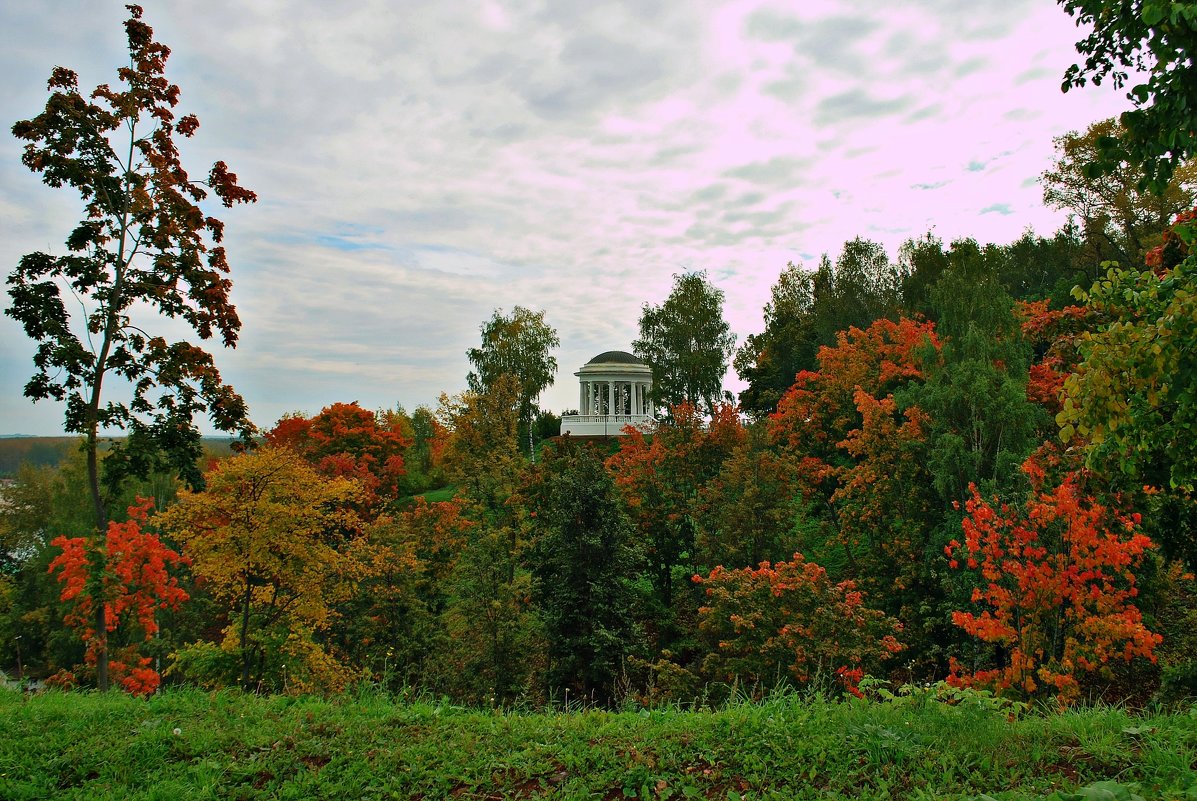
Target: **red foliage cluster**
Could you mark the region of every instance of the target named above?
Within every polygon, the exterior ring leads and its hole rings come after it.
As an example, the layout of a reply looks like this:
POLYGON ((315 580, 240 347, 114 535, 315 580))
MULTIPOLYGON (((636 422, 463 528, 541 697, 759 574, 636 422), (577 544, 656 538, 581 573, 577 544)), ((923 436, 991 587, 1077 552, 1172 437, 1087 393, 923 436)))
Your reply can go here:
MULTIPOLYGON (((152 662, 151 658, 138 656, 134 648, 124 650, 131 652, 129 656, 122 655, 109 661, 110 679, 131 695, 149 696, 156 692, 161 682, 161 678, 157 671, 151 666, 152 662)), ((89 660, 89 664, 93 663, 94 659, 89 660)))
POLYGON ((838 444, 860 425, 860 413, 857 393, 862 391, 876 398, 884 398, 905 382, 922 378, 925 366, 921 356, 922 349, 928 345, 937 350, 940 346, 933 324, 904 318, 896 322, 886 319, 878 320, 863 331, 854 327, 838 334, 837 346, 820 348, 818 357, 821 370, 799 372, 794 384, 779 403, 777 412, 770 417, 770 434, 774 441, 809 453, 838 444))
POLYGON ((927 437, 927 415, 916 405, 900 410, 892 394, 911 382, 923 379, 929 360, 936 360, 940 345, 932 322, 904 319, 876 321, 865 330, 853 328, 839 336, 837 345, 819 350, 820 371, 800 373, 768 422, 771 441, 797 456, 798 480, 804 499, 834 509, 835 529, 832 533, 848 559, 850 572, 873 591, 909 585, 921 548, 913 541, 911 521, 927 515, 928 493, 910 489, 929 486, 923 453, 927 437))
MULTIPOLYGON (((159 630, 156 616, 158 609, 177 609, 189 596, 171 572, 172 568, 189 563, 187 559, 165 545, 156 534, 141 530, 154 501, 140 498, 137 504, 128 508, 129 519, 124 523, 110 522, 98 561, 104 567, 97 580, 95 560, 86 538, 58 536, 50 544, 62 551, 49 565, 48 572, 60 571, 57 579, 63 585, 59 599, 72 605, 63 617, 68 626, 79 629, 87 648, 87 664, 96 664, 97 637, 93 624, 98 596, 105 605, 105 626, 110 633, 124 622, 135 620, 145 641, 151 639, 159 630)), ((151 660, 137 656, 134 646, 122 659, 137 662, 131 668, 126 661, 114 660, 108 664, 112 677, 131 693, 150 694, 158 687, 159 676, 149 665, 151 660)))
MULTIPOLYGON (((951 682, 1033 694, 1043 685, 1065 702, 1079 695, 1079 676, 1088 673, 1106 674, 1111 659, 1151 658, 1161 636, 1148 631, 1133 600, 1138 594, 1133 569, 1153 543, 1138 530, 1139 515, 1118 515, 1080 492, 1075 472, 1049 491, 1036 491, 1022 509, 994 505, 982 498, 974 486, 965 506, 964 543, 953 540, 945 549, 953 568, 964 566, 978 572, 983 585, 974 590, 972 598, 981 611, 953 613, 953 622, 982 641, 1002 645, 1007 656, 1005 666, 961 676, 960 665, 953 660, 951 682)), ((1033 458, 1023 468, 1034 478, 1046 474, 1033 458)))
POLYGON ((1017 311, 1022 320, 1021 331, 1039 356, 1030 367, 1027 388, 1027 399, 1046 408, 1054 414, 1061 410, 1060 394, 1067 376, 1077 364, 1079 354, 1074 344, 1077 336, 1091 324, 1091 311, 1085 307, 1070 306, 1057 310, 1049 309, 1047 300, 1018 302, 1017 311))
POLYGON ((467 543, 470 531, 477 524, 464 513, 462 503, 456 500, 428 503, 424 497, 417 497, 413 506, 399 514, 397 521, 419 562, 420 568, 429 582, 440 585, 448 581, 451 573, 467 543))
POLYGON ((835 679, 853 693, 866 665, 877 663, 904 648, 894 636, 900 625, 880 612, 864 606, 864 596, 852 581, 832 583, 824 568, 795 554, 790 561, 733 570, 717 567, 707 576, 693 576, 694 581, 704 586, 706 604, 699 609, 699 629, 715 643, 705 666, 711 673, 727 680, 738 679, 766 686, 784 675, 803 684, 820 672, 835 679))
POLYGON ((403 451, 412 443, 403 433, 380 423, 375 414, 354 403, 337 403, 327 407, 314 417, 291 416, 282 418, 264 437, 268 444, 290 448, 298 453, 319 472, 330 477, 348 477, 356 480, 364 487, 368 504, 397 497, 400 492, 399 484, 405 474, 403 451))
POLYGON ((706 481, 716 474, 720 466, 734 448, 745 441, 746 432, 733 405, 716 404, 709 424, 693 404, 684 402, 671 409, 672 423, 659 426, 650 439, 636 427, 627 426, 618 451, 606 463, 635 518, 648 513, 661 518, 661 522, 674 523, 689 513, 688 500, 706 481))
POLYGON ((1165 233, 1161 244, 1147 253, 1145 257, 1145 264, 1161 275, 1185 260, 1191 251, 1190 247, 1176 230, 1179 226, 1190 227, 1197 223, 1197 208, 1178 215, 1172 227, 1165 233))

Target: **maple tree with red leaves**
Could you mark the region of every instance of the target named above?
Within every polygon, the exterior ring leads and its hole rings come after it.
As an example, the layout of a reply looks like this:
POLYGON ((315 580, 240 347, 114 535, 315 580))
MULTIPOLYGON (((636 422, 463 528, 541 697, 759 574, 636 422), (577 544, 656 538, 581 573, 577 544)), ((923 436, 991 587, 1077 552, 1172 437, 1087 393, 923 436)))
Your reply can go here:
POLYGON ((925 467, 926 415, 916 406, 900 409, 893 393, 926 377, 926 360, 935 358, 940 345, 931 322, 903 319, 896 321, 880 319, 864 330, 854 328, 840 334, 836 346, 819 349, 820 371, 802 371, 768 422, 771 442, 797 459, 797 478, 804 497, 825 514, 829 540, 843 554, 850 575, 874 588, 909 585, 908 573, 913 570, 922 550, 914 535, 932 506, 925 488, 929 485, 925 467))
POLYGON ((1007 691, 1023 695, 1054 695, 1062 704, 1078 699, 1085 675, 1110 676, 1110 662, 1144 658, 1154 661, 1153 649, 1162 639, 1147 629, 1135 602, 1138 591, 1134 569, 1153 544, 1139 529, 1139 514, 1122 515, 1082 493, 1078 473, 1071 473, 1049 490, 1044 484, 1045 468, 1032 457, 1023 467, 1036 489, 1021 509, 989 502, 973 487, 971 497, 965 502, 964 543, 954 540, 945 547, 951 567, 975 571, 982 583, 971 595, 977 611, 954 611, 952 622, 980 640, 1000 646, 1003 665, 969 672, 953 658, 950 682, 1007 691))
POLYGON ((876 398, 886 397, 908 382, 921 379, 925 376, 924 348, 938 349, 939 343, 933 323, 903 318, 899 321, 879 320, 863 330, 854 327, 838 334, 836 346, 820 348, 818 358, 820 370, 799 372, 794 384, 779 403, 777 412, 768 418, 772 440, 811 455, 830 456, 849 433, 860 426, 861 414, 857 406, 857 391, 863 391, 876 398))
POLYGON ((1027 399, 1044 407, 1054 415, 1062 409, 1062 394, 1066 378, 1081 360, 1076 345, 1077 338, 1092 324, 1092 312, 1084 307, 1072 305, 1059 309, 1050 309, 1048 300, 1018 302, 1016 311, 1021 321, 1021 332, 1036 353, 1030 366, 1027 387, 1027 399))
MULTIPOLYGON (((684 402, 672 408, 669 421, 658 424, 650 436, 629 425, 620 441, 620 449, 607 460, 606 464, 623 496, 630 516, 644 536, 650 579, 663 621, 659 639, 663 646, 673 635, 668 632, 673 611, 675 570, 693 555, 695 542, 694 518, 701 488, 716 475, 733 450, 744 442, 746 433, 735 408, 727 404, 715 404, 709 423, 692 403, 684 402)), ((682 579, 695 569, 692 563, 682 579)))
POLYGON ((334 403, 313 417, 291 416, 282 418, 264 437, 268 444, 293 449, 320 473, 331 478, 343 477, 356 480, 363 490, 366 502, 370 507, 394 499, 401 494, 400 484, 405 473, 404 451, 412 441, 400 430, 380 421, 378 415, 354 403, 334 403))
MULTIPOLYGON (((58 536, 50 543, 62 551, 50 562, 48 573, 58 572, 58 580, 63 585, 59 599, 71 605, 63 618, 68 626, 79 629, 86 648, 86 663, 97 666, 101 641, 94 627, 97 605, 103 603, 106 634, 115 631, 124 622, 135 623, 145 641, 152 639, 159 629, 157 614, 159 610, 176 609, 190 597, 171 570, 190 561, 164 544, 156 534, 142 530, 154 501, 140 498, 138 504, 128 508, 128 521, 109 523, 102 554, 105 570, 97 593, 94 586, 93 551, 86 538, 58 536)), ((160 678, 150 666, 151 660, 137 654, 135 645, 121 651, 120 658, 109 660, 110 677, 133 694, 150 694, 157 688, 160 678)))
MULTIPOLYGON (((203 448, 193 416, 206 413, 215 429, 249 435, 253 429, 244 400, 223 381, 211 355, 195 344, 150 334, 149 314, 184 321, 202 341, 216 337, 228 348, 237 344, 241 323, 230 297, 229 263, 223 246, 224 224, 202 207, 211 192, 226 207, 257 200, 222 160, 214 163, 204 179, 193 179, 184 167, 175 137, 192 138, 200 123, 194 115, 175 116, 181 90, 164 76, 170 49, 155 40, 139 6, 128 5, 128 65, 118 69, 119 87, 102 84, 88 94, 81 93, 76 72, 55 66, 47 83, 50 94, 42 114, 13 124, 13 136, 25 142, 21 161, 50 187, 75 189, 83 203, 82 217, 67 238, 65 255, 37 252, 24 255, 7 280, 12 304, 6 311, 37 344, 34 374, 23 389, 27 398, 65 401, 64 430, 83 435, 94 520, 90 561, 96 586, 104 571, 102 542, 109 525, 108 494, 102 485, 98 442, 101 429, 126 429, 128 437, 111 445, 103 464, 104 484, 114 487, 124 479, 167 468, 195 487, 203 482, 197 463, 203 448), (103 391, 113 380, 126 382, 129 398, 114 400, 103 391)), ((109 688, 104 604, 96 604, 97 684, 109 688)))
POLYGON ((900 626, 881 612, 864 606, 864 596, 852 581, 832 582, 824 568, 796 554, 788 561, 730 570, 718 566, 707 575, 692 577, 704 589, 705 603, 699 610, 699 629, 712 646, 703 663, 704 671, 718 680, 753 685, 764 690, 783 680, 804 684, 818 677, 835 676, 848 692, 859 695, 857 685, 866 668, 873 668, 904 648, 895 636, 900 626))

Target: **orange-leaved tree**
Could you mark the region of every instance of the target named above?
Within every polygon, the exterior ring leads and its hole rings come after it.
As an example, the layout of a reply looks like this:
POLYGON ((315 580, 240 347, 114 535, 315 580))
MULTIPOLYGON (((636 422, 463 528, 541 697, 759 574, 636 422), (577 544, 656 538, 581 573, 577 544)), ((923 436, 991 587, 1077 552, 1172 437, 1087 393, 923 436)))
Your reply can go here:
MULTIPOLYGON (((138 504, 128 508, 127 522, 109 522, 102 552, 104 570, 98 587, 92 579, 92 560, 94 552, 83 537, 56 537, 50 544, 62 551, 49 564, 49 573, 57 572, 62 588, 59 599, 71 605, 63 620, 70 626, 79 629, 86 647, 86 662, 93 667, 97 665, 101 643, 94 626, 97 604, 102 603, 105 608, 103 620, 109 635, 124 623, 145 641, 152 639, 159 629, 157 614, 159 609, 176 609, 189 597, 171 570, 188 562, 180 554, 165 545, 155 533, 143 530, 153 500, 138 499, 138 504)), ((124 649, 124 660, 112 659, 107 663, 111 678, 129 692, 148 695, 157 689, 161 679, 148 657, 140 657, 135 646, 124 649)))
POLYGON ((701 488, 719 473, 722 465, 736 447, 744 443, 746 433, 735 408, 726 404, 715 404, 709 423, 692 403, 684 402, 671 409, 669 420, 658 423, 650 437, 630 426, 621 439, 619 451, 610 457, 606 464, 623 496, 630 516, 642 533, 654 599, 659 606, 654 616, 662 623, 657 636, 659 647, 665 647, 680 633, 674 629, 674 580, 684 581, 694 572, 695 521, 701 488))
POLYGON ((268 444, 290 448, 302 456, 321 474, 330 477, 344 477, 356 480, 362 488, 365 500, 370 507, 400 496, 400 483, 405 473, 404 452, 412 441, 401 429, 398 418, 392 415, 377 415, 355 403, 333 403, 311 418, 295 415, 284 417, 264 436, 268 444))
POLYGON ((894 394, 924 379, 929 361, 936 360, 939 346, 933 323, 904 319, 896 321, 880 319, 864 330, 853 328, 838 335, 836 347, 822 347, 818 355, 820 370, 800 372, 769 421, 769 434, 775 446, 798 463, 798 485, 827 530, 826 543, 803 543, 803 547, 828 547, 852 578, 871 583, 870 591, 908 588, 923 551, 923 535, 933 511, 926 452, 926 415, 916 406, 900 407, 894 394))
POLYGON ((900 625, 882 612, 864 606, 864 596, 851 581, 833 582, 822 567, 806 560, 797 552, 790 561, 732 570, 716 567, 709 575, 692 577, 705 591, 705 605, 699 609, 699 628, 711 647, 702 667, 715 680, 743 683, 763 690, 781 683, 838 682, 851 693, 858 694, 857 685, 864 672, 903 648, 895 637, 900 625))
POLYGON ((1022 333, 1033 349, 1034 357, 1029 369, 1027 388, 1027 399, 1043 406, 1054 414, 1062 410, 1061 397, 1066 378, 1079 362, 1079 354, 1076 348, 1077 339, 1093 322, 1093 313, 1084 307, 1072 305, 1059 309, 1050 309, 1048 300, 1018 302, 1017 309, 1022 333))
POLYGON ((1044 470, 1033 457, 1023 466, 1035 489, 1022 508, 988 502, 972 486, 972 496, 965 502, 964 543, 954 540, 945 548, 952 567, 976 571, 982 584, 972 594, 975 611, 954 611, 953 622, 981 641, 999 646, 1000 666, 963 673, 964 667, 953 658, 950 681, 961 685, 1006 690, 1022 695, 1055 695, 1063 704, 1078 698, 1085 674, 1110 677, 1110 663, 1139 657, 1154 660, 1153 650, 1162 638, 1147 629, 1134 602, 1138 592, 1133 571, 1153 542, 1138 530, 1140 516, 1119 514, 1080 491, 1078 474, 1070 473, 1050 489, 1043 485, 1044 470))

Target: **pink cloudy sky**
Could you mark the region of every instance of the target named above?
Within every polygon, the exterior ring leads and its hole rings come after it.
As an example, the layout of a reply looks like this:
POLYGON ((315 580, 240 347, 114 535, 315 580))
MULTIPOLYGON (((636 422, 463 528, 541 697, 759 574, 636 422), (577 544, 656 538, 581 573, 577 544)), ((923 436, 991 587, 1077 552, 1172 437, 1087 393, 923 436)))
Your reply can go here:
MULTIPOLYGON (((203 125, 184 153, 194 172, 223 157, 262 202, 224 213, 243 333, 239 349, 216 356, 227 378, 248 398, 255 421, 267 426, 284 413, 354 399, 369 407, 433 404, 439 392, 462 390, 479 324, 496 308, 542 308, 562 339, 559 377, 542 402, 556 411, 577 405, 573 371, 598 351, 631 348, 642 304, 662 302, 675 272, 704 269, 727 296, 726 315, 739 339, 758 330, 770 287, 789 260, 812 266, 857 235, 881 242, 893 255, 901 241, 933 230, 939 237, 1008 242, 1028 228, 1049 235, 1063 219, 1042 206, 1037 178, 1051 161, 1053 137, 1126 109, 1124 95, 1108 86, 1061 95, 1059 84, 1080 36, 1071 19, 1050 0, 875 2, 844 0, 705 2, 357 2, 207 0, 202 3, 147 4, 147 20, 174 51, 168 73, 183 89, 182 110, 197 113, 203 125)), ((58 0, 0 5, 0 26, 11 33, 0 57, 0 118, 7 127, 38 112, 52 65, 75 67, 85 87, 112 80, 123 53, 122 4, 106 0, 58 0)), ((61 250, 77 204, 66 192, 47 189, 19 164, 20 145, 7 132, 0 140, 0 263, 7 275, 22 253, 61 250)), ((10 319, 0 322, 0 433, 57 433, 62 408, 21 397, 34 347, 10 319)))

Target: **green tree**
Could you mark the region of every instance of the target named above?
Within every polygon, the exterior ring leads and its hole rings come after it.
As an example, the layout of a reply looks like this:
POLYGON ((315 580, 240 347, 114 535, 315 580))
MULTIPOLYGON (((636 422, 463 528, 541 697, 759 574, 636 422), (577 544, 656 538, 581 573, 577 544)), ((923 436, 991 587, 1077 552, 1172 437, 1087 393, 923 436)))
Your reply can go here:
POLYGON ((829 345, 835 343, 835 335, 853 326, 864 328, 880 318, 895 319, 901 297, 901 277, 896 266, 890 262, 883 246, 878 243, 858 237, 845 243, 836 261, 828 291, 820 293, 817 313, 820 320, 820 345, 829 345))
POLYGON ((1050 300, 1052 306, 1057 309, 1071 305, 1070 292, 1077 283, 1092 274, 1092 262, 1086 255, 1086 245, 1075 221, 1070 220, 1050 237, 1041 237, 1028 230, 1016 240, 1002 248, 1006 255, 1004 267, 1000 274, 1003 287, 1015 300, 1050 300))
POLYGON ((566 689, 577 697, 592 698, 604 703, 612 700, 614 683, 625 656, 638 650, 639 633, 633 614, 637 597, 633 585, 641 557, 634 545, 634 527, 623 509, 612 477, 605 471, 600 451, 585 444, 568 444, 546 451, 546 458, 523 492, 535 523, 530 558, 533 602, 537 605, 547 642, 548 665, 547 678, 550 691, 566 689))
POLYGON ((644 304, 639 324, 640 336, 633 343, 633 352, 651 367, 653 382, 652 394, 658 405, 669 408, 687 401, 709 414, 723 398, 723 380, 734 348, 735 338, 723 316, 724 293, 710 283, 705 272, 675 274, 672 292, 661 306, 644 304))
POLYGON ((749 335, 735 357, 733 364, 740 378, 749 385, 739 395, 740 406, 747 413, 760 417, 774 412, 780 399, 793 383, 797 372, 815 367, 819 343, 816 339, 812 311, 815 301, 814 274, 790 262, 772 289, 770 302, 763 308, 765 327, 763 333, 749 335))
POLYGON ((410 506, 391 518, 383 518, 368 528, 375 568, 360 583, 353 597, 338 610, 338 624, 330 630, 329 637, 354 665, 368 668, 375 679, 393 691, 408 686, 431 687, 437 656, 450 646, 440 617, 447 604, 452 587, 447 579, 454 569, 474 524, 462 514, 462 504, 455 500, 430 503, 418 496, 410 506))
POLYGON ((930 416, 928 466, 945 507, 967 496, 969 484, 978 484, 988 491, 1007 489, 1020 478, 1018 468, 1036 445, 1037 424, 1045 413, 1028 399, 1026 387, 1030 353, 1013 312, 1013 302, 996 275, 990 258, 971 240, 962 240, 952 244, 949 269, 932 290, 932 299, 938 319, 937 332, 944 339, 939 361, 928 371, 927 382, 899 395, 900 402, 917 405, 930 416))
MULTIPOLYGON (((1192 434, 1197 426, 1197 310, 1197 250, 1192 244, 1197 237, 1196 210, 1183 215, 1149 259, 1154 269, 1112 269, 1086 292, 1077 290, 1078 297, 1107 321, 1094 330, 1080 334, 1078 345, 1082 361, 1064 383, 1065 397, 1062 411, 1057 416, 1065 442, 1077 437, 1091 467, 1105 466, 1134 484, 1149 484, 1174 496, 1189 521, 1197 520, 1197 441, 1192 434)), ((1166 549, 1197 563, 1197 543, 1176 543, 1175 532, 1161 532, 1166 549)))
POLYGON ((15 574, 47 544, 53 515, 52 503, 55 486, 60 480, 56 469, 49 467, 36 467, 30 464, 22 464, 11 483, 0 487, 0 574, 15 574))
POLYGON ((506 517, 505 503, 515 489, 525 460, 521 459, 517 438, 519 413, 516 377, 505 373, 490 390, 479 393, 468 392, 461 397, 459 405, 447 410, 452 431, 446 454, 446 474, 482 511, 490 521, 506 517))
POLYGON ((1085 238, 1092 251, 1085 254, 1093 265, 1106 260, 1116 260, 1125 264, 1141 260, 1147 251, 1159 244, 1162 233, 1177 214, 1192 207, 1194 200, 1193 184, 1197 179, 1197 164, 1180 163, 1160 194, 1139 188, 1143 180, 1143 171, 1124 161, 1114 169, 1099 175, 1092 175, 1089 166, 1103 158, 1101 143, 1111 139, 1120 141, 1126 138, 1126 130, 1113 118, 1093 123, 1084 133, 1070 132, 1055 139, 1056 157, 1053 166, 1042 174, 1043 198, 1046 206, 1075 213, 1082 222, 1085 238))
MULTIPOLYGON (((85 482, 74 481, 74 495, 68 495, 62 469, 22 464, 12 482, 0 489, 0 582, 4 583, 4 596, 0 601, 0 662, 6 670, 25 677, 41 677, 83 661, 82 642, 75 632, 63 625, 58 583, 48 572, 50 562, 58 551, 48 546, 55 533, 68 532, 77 536, 89 533, 91 516, 79 501, 85 499, 85 482), (71 526, 72 518, 79 518, 79 522, 71 526)), ((82 471, 75 469, 76 480, 82 476, 82 471)))
POLYGON ((479 394, 491 391, 503 375, 513 376, 517 381, 518 418, 528 437, 529 454, 533 456, 532 424, 539 410, 538 401, 540 393, 554 382, 557 365, 556 358, 550 355, 550 350, 561 345, 556 331, 544 321, 544 312, 535 312, 517 305, 510 316, 504 316, 499 309, 481 328, 482 347, 467 349, 467 356, 474 368, 467 376, 467 383, 472 391, 479 394))
MULTIPOLYGON (((512 536, 508 527, 483 524, 471 529, 469 542, 461 553, 450 579, 451 599, 440 620, 451 644, 440 656, 444 684, 459 698, 470 703, 510 704, 527 691, 543 653, 538 619, 531 604, 531 575, 519 567, 524 544, 512 536)), ((467 514, 477 513, 467 507, 467 514)))
POLYGON ((763 561, 781 561, 800 547, 793 527, 804 505, 799 482, 797 460, 790 454, 765 448, 763 424, 748 430, 746 439, 734 447, 715 475, 698 491, 695 536, 696 563, 700 570, 708 570, 719 564, 729 568, 752 567, 763 561))
POLYGON ((1192 56, 1197 50, 1197 2, 1166 0, 1056 0, 1082 26, 1093 26, 1090 34, 1075 45, 1079 54, 1085 57, 1084 64, 1074 64, 1065 72, 1063 92, 1091 81, 1098 86, 1108 77, 1117 89, 1125 87, 1130 71, 1148 76, 1144 82, 1131 87, 1127 95, 1136 108, 1121 115, 1120 121, 1126 131, 1125 139, 1109 138, 1099 140, 1100 158, 1093 166, 1094 173, 1116 172, 1124 161, 1143 168, 1142 185, 1162 194, 1175 170, 1197 151, 1197 63, 1192 56))
MULTIPOLYGON (((75 72, 56 66, 49 80, 50 97, 42 114, 13 125, 13 135, 26 143, 21 161, 50 187, 71 186, 84 202, 84 216, 66 240, 67 254, 27 253, 8 279, 12 305, 7 311, 37 343, 35 373, 24 389, 28 398, 66 401, 65 430, 85 435, 96 542, 105 535, 109 517, 97 456, 99 431, 106 428, 128 429, 129 439, 110 456, 111 478, 148 473, 155 463, 166 463, 192 482, 201 480, 195 463, 202 450, 193 415, 205 412, 220 431, 249 430, 247 410, 242 398, 223 382, 210 354, 193 344, 148 334, 140 306, 183 320, 205 341, 217 334, 227 348, 235 345, 241 324, 230 298, 229 266, 221 242, 224 224, 200 207, 210 190, 226 207, 257 198, 241 186, 223 162, 215 162, 205 181, 194 181, 183 167, 174 136, 191 137, 200 124, 194 115, 175 117, 180 89, 163 75, 170 49, 155 41, 139 7, 132 5, 126 27, 131 65, 117 70, 123 90, 101 85, 88 95, 80 92, 75 72), (106 398, 105 381, 109 378, 127 380, 132 396, 127 402, 106 398)), ((97 603, 95 626, 99 636, 98 684, 108 687, 105 609, 97 603)), ((95 580, 103 573, 103 563, 96 559, 95 580)))
POLYGON ((517 377, 504 372, 486 392, 468 392, 457 401, 442 398, 442 410, 453 429, 446 455, 446 472, 464 505, 463 515, 475 523, 450 578, 450 601, 441 618, 452 645, 440 659, 446 674, 444 684, 469 701, 512 702, 526 687, 532 653, 536 648, 538 625, 529 600, 531 578, 521 564, 526 545, 511 497, 518 487, 526 461, 521 457, 517 441, 519 398, 517 377))
POLYGON ((818 352, 821 347, 835 345, 839 334, 855 326, 862 329, 883 318, 896 319, 902 306, 906 263, 893 264, 880 244, 858 237, 847 242, 834 263, 825 255, 815 273, 809 273, 791 264, 781 275, 764 310, 765 331, 749 336, 733 362, 738 374, 749 385, 740 396, 740 403, 745 412, 759 418, 774 412, 781 398, 793 384, 799 371, 818 369, 818 352))
POLYGON ((931 289, 949 268, 949 261, 941 239, 928 232, 921 238, 908 240, 900 246, 898 257, 902 279, 901 287, 902 305, 908 315, 921 315, 934 320, 934 310, 931 303, 931 289))
POLYGON ((438 435, 439 426, 432 412, 427 406, 421 405, 411 414, 412 443, 405 456, 408 466, 410 487, 413 492, 420 492, 440 485, 439 470, 434 466, 433 447, 438 435))

